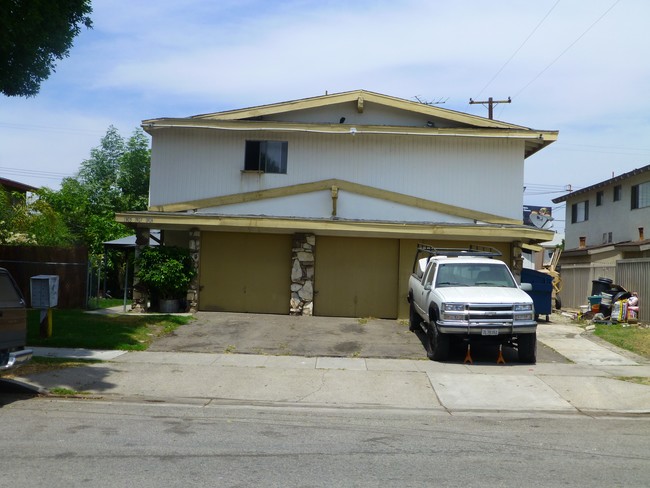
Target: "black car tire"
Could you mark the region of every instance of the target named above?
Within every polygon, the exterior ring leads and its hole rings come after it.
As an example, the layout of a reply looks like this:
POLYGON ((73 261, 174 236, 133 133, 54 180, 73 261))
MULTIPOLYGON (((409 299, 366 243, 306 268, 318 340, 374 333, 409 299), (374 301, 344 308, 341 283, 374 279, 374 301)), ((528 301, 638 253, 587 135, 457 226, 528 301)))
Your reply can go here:
POLYGON ((536 352, 537 348, 536 333, 529 334, 522 334, 518 336, 518 355, 520 363, 532 364, 536 364, 536 352))
POLYGON ((443 361, 447 359, 449 355, 450 345, 449 336, 440 333, 435 323, 429 324, 427 333, 429 345, 428 356, 429 359, 435 361, 443 361))

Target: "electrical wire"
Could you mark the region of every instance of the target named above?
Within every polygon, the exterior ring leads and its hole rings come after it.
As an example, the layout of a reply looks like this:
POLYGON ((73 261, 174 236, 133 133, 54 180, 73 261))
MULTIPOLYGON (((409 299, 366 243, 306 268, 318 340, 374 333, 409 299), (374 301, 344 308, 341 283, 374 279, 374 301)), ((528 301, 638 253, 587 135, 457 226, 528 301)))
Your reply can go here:
POLYGON ((105 132, 93 130, 87 130, 72 128, 61 127, 43 126, 28 124, 21 124, 5 122, 0 122, 0 127, 23 130, 32 130, 53 132, 94 135, 98 134, 102 134, 105 132))
POLYGON ((616 0, 613 4, 570 44, 554 59, 534 77, 522 88, 512 97, 513 99, 520 95, 524 91, 533 83, 539 78, 554 64, 568 51, 578 42, 601 20, 622 0, 616 0))
POLYGON ((486 90, 518 53, 535 33, 559 3, 562 0, 557 0, 555 3, 541 20, 521 44, 508 59, 499 69, 496 73, 480 91, 475 98, 478 99, 482 93, 486 90))
POLYGON ((4 167, 0 167, 0 173, 4 175, 19 176, 23 176, 46 179, 59 180, 67 177, 71 177, 74 175, 70 173, 53 172, 49 171, 35 170, 29 170, 20 168, 4 167))

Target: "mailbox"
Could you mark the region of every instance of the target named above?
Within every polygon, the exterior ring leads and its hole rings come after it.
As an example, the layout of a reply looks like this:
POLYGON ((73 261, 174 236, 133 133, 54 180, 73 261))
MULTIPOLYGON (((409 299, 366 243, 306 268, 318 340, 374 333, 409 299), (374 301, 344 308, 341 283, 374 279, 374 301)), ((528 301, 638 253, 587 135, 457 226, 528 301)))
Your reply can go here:
POLYGON ((31 277, 30 281, 31 303, 31 308, 44 309, 55 308, 58 304, 59 275, 40 275, 31 277))

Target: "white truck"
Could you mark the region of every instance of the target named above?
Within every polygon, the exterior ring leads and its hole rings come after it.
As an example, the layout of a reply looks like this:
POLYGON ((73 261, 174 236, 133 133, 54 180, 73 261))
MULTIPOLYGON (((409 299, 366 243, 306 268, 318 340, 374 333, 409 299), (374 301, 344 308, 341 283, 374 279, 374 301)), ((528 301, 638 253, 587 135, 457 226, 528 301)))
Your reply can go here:
POLYGON ((409 327, 411 331, 422 329, 426 335, 429 359, 442 361, 448 358, 450 347, 454 342, 492 341, 501 345, 517 346, 520 363, 536 363, 536 325, 533 299, 523 290, 530 289, 530 284, 518 285, 508 266, 503 262, 494 258, 502 255, 497 249, 477 246, 467 249, 443 249, 419 244, 415 259, 413 272, 409 280, 408 300, 410 304, 409 327))

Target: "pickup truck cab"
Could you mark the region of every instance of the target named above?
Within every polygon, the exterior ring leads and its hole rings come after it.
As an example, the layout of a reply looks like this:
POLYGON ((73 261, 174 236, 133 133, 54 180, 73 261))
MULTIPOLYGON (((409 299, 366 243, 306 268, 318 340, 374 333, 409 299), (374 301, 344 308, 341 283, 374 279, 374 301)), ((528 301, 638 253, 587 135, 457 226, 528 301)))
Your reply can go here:
POLYGON ((426 333, 429 348, 428 355, 430 359, 439 361, 447 359, 452 342, 490 341, 517 347, 520 362, 536 363, 536 327, 533 299, 519 286, 507 265, 494 257, 502 255, 493 248, 443 249, 420 245, 416 254, 413 272, 409 280, 408 298, 410 305, 409 329, 414 331, 420 328, 426 333))
POLYGON ((12 277, 6 269, 0 267, 0 371, 14 368, 30 360, 32 356, 32 350, 26 349, 27 319, 25 302, 21 292, 12 277))

